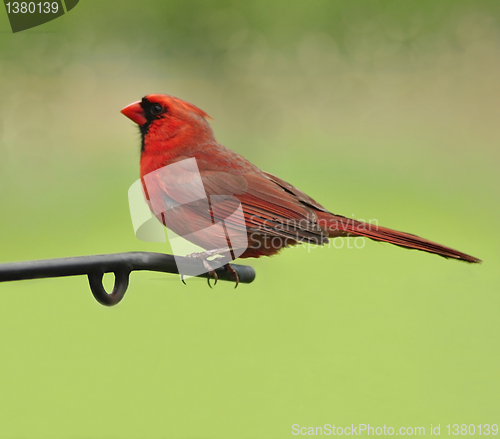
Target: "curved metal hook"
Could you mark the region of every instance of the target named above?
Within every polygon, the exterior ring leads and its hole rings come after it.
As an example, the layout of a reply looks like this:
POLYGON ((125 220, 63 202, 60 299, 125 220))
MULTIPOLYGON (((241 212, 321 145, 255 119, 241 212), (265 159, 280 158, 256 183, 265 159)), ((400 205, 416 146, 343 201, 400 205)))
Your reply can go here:
POLYGON ((117 304, 122 300, 127 289, 128 288, 130 271, 118 270, 113 272, 115 276, 115 281, 113 290, 111 293, 107 293, 102 283, 104 272, 100 271, 95 271, 88 274, 90 288, 95 299, 101 304, 107 306, 113 306, 117 304))

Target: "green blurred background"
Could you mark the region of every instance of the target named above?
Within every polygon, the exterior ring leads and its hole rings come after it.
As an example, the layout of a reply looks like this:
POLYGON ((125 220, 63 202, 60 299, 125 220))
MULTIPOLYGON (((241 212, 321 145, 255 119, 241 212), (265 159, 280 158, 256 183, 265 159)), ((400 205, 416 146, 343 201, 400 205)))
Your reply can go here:
POLYGON ((11 33, 6 13, 0 12, 0 262, 137 250, 168 252, 166 244, 139 242, 134 235, 128 210, 127 189, 138 178, 139 136, 136 126, 119 113, 121 108, 149 93, 166 93, 188 100, 211 114, 217 139, 263 168, 298 186, 336 213, 367 220, 432 239, 484 259, 483 265, 474 266, 367 240, 364 249, 295 248, 270 259, 248 261, 257 270, 257 281, 234 290, 230 283, 220 283, 211 291, 202 280, 192 279, 184 287, 175 276, 134 272, 125 301, 108 310, 94 302, 84 277, 0 284, 0 438, 292 438, 292 425, 308 426, 365 424, 398 427, 438 425, 457 424, 500 423, 499 312, 500 120, 500 5, 499 1, 232 1, 81 1, 72 11, 51 23, 16 34, 11 33))

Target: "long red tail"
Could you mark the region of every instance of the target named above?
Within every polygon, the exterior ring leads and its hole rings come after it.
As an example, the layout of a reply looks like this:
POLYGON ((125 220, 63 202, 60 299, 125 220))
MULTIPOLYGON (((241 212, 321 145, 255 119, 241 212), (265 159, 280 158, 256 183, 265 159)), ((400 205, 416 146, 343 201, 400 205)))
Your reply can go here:
POLYGON ((378 241, 386 242, 406 248, 419 250, 439 255, 446 258, 451 258, 464 261, 471 263, 478 263, 483 262, 479 259, 474 257, 450 248, 414 235, 374 225, 335 215, 328 213, 318 215, 320 221, 325 221, 327 222, 331 237, 339 236, 339 232, 349 233, 353 235, 362 236, 378 241))

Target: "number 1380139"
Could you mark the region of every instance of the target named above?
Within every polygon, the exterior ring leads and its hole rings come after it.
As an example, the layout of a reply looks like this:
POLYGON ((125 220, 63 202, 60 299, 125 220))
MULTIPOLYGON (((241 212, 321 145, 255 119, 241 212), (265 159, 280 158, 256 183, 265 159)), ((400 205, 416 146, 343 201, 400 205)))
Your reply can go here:
POLYGON ((58 2, 37 2, 10 2, 6 4, 8 14, 12 13, 16 14, 18 13, 25 14, 30 13, 32 14, 37 12, 40 13, 57 13, 59 8, 58 2))

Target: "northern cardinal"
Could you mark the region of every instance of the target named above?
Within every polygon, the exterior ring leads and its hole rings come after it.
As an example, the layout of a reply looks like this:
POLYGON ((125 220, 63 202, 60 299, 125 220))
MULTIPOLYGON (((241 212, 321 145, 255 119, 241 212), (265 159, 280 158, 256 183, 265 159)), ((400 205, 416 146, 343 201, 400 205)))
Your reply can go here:
POLYGON ((281 249, 302 242, 321 244, 328 242, 328 238, 356 235, 397 245, 406 248, 419 250, 472 263, 482 262, 476 258, 458 251, 413 235, 361 222, 332 213, 307 195, 281 179, 260 169, 241 156, 218 143, 208 122, 209 117, 203 110, 183 100, 163 94, 151 94, 125 107, 121 112, 139 126, 142 139, 141 148, 140 173, 143 185, 148 176, 158 175, 150 180, 144 190, 157 217, 171 230, 207 250, 207 255, 217 253, 218 248, 242 248, 241 258, 268 256, 278 253, 281 249), (166 178, 155 172, 166 166, 195 158, 199 174, 188 168, 175 178, 166 178), (195 181, 200 175, 209 203, 185 202, 195 181), (221 228, 214 229, 209 226, 220 221, 237 233, 231 236, 241 236, 240 243, 237 238, 228 243, 227 233, 220 233, 221 228), (240 201, 244 218, 227 220, 240 201))

